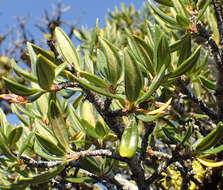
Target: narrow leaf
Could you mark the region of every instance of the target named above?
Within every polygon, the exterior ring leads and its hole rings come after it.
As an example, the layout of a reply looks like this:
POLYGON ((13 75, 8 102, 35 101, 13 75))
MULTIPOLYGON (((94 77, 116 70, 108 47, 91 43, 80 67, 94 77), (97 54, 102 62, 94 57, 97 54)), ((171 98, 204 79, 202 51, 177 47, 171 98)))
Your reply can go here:
POLYGON ((172 0, 154 0, 157 2, 161 4, 161 5, 170 6, 168 7, 173 7, 173 3, 172 0))
POLYGON ((196 65, 195 64, 199 58, 200 57, 200 53, 201 47, 200 45, 192 54, 189 58, 188 58, 181 64, 171 73, 170 73, 169 77, 175 78, 173 77, 178 77, 184 74, 190 70, 191 70, 192 67, 196 65))
POLYGON ((60 156, 64 156, 65 154, 65 153, 59 146, 49 139, 41 135, 36 133, 35 135, 36 139, 43 150, 48 153, 53 155, 60 156))
POLYGON ((23 152, 27 149, 29 144, 30 144, 31 139, 33 138, 34 134, 35 133, 31 132, 29 134, 23 142, 21 148, 20 146, 19 152, 17 157, 18 157, 19 160, 23 152))
POLYGON ((129 102, 132 103, 133 103, 138 99, 141 88, 142 90, 143 84, 143 79, 142 74, 140 70, 139 66, 137 62, 130 52, 126 49, 124 51, 124 59, 125 73, 124 78, 125 76, 125 90, 126 96, 129 102))
POLYGON ((219 167, 223 166, 223 161, 220 161, 216 162, 216 161, 204 158, 196 158, 199 162, 205 166, 210 167, 219 167))
POLYGON ((80 73, 79 71, 80 76, 83 77, 91 83, 99 87, 105 88, 108 89, 109 87, 109 85, 102 79, 95 75, 88 72, 81 71, 80 73))
POLYGON ((56 27, 55 31, 55 35, 60 51, 65 59, 69 64, 73 64, 75 65, 75 69, 78 71, 80 70, 78 54, 77 54, 76 50, 73 45, 71 41, 64 31, 61 28, 57 27, 56 27))
POLYGON ((151 115, 155 115, 163 113, 164 110, 168 108, 171 103, 172 99, 171 97, 164 105, 157 109, 152 111, 145 110, 141 109, 137 109, 136 111, 143 112, 144 114, 151 115))
POLYGON ((23 76, 24 78, 29 80, 33 82, 37 82, 38 81, 37 78, 30 73, 27 72, 20 68, 16 63, 14 59, 11 59, 10 61, 13 69, 19 76, 23 76))
POLYGON ((176 16, 176 20, 179 25, 183 27, 188 27, 190 24, 190 20, 184 17, 183 15, 177 14, 176 16))
POLYGON ((41 91, 41 89, 29 88, 23 85, 13 81, 4 77, 2 77, 4 83, 7 89, 9 89, 12 93, 22 96, 29 96, 41 91))
POLYGON ((55 101, 51 101, 50 104, 50 113, 51 125, 54 133, 57 139, 61 145, 61 146, 65 148, 66 151, 71 151, 69 147, 69 141, 67 127, 65 122, 55 101))
POLYGON ((117 83, 119 79, 121 76, 122 71, 122 67, 121 60, 116 47, 114 47, 111 43, 104 39, 100 38, 99 37, 99 41, 104 51, 106 58, 107 62, 108 74, 109 79, 108 77, 109 82, 113 85, 114 88, 116 88, 117 83))
POLYGON ((169 16, 158 8, 158 7, 151 2, 151 0, 148 0, 148 2, 151 7, 156 14, 163 20, 168 23, 172 25, 177 25, 177 23, 175 19, 169 16))
POLYGON ((15 155, 13 155, 6 143, 6 140, 3 135, 1 131, 0 132, 0 148, 4 155, 8 158, 13 161, 17 161, 17 159, 15 155))
POLYGON ((137 36, 133 36, 134 39, 136 43, 136 45, 138 48, 140 56, 143 61, 143 63, 148 70, 154 77, 155 73, 153 66, 153 61, 152 63, 153 57, 153 48, 147 43, 142 39, 141 38, 137 36))
POLYGON ((213 130, 206 136, 202 138, 197 140, 193 145, 193 150, 194 148, 195 153, 199 153, 200 152, 208 149, 212 147, 218 143, 220 139, 222 139, 223 126, 222 122, 219 122, 216 128, 213 130))
POLYGON ((83 127, 84 131, 87 135, 92 137, 96 139, 99 139, 100 137, 96 132, 95 128, 87 121, 85 119, 81 119, 82 129, 83 127))
POLYGON ((148 91, 141 97, 137 100, 136 104, 138 104, 150 98, 151 96, 154 92, 156 90, 160 87, 160 85, 163 81, 165 77, 164 77, 165 75, 166 65, 163 65, 158 74, 156 75, 151 84, 149 87, 148 91))
POLYGON ((41 147, 41 146, 38 141, 35 141, 34 145, 34 149, 33 147, 35 153, 41 157, 47 160, 64 160, 65 158, 66 157, 61 157, 50 154, 45 152, 41 147))
POLYGON ((12 187, 14 185, 25 185, 36 184, 40 184, 46 182, 47 182, 54 177, 62 172, 65 167, 67 163, 68 162, 62 162, 60 165, 56 166, 52 169, 49 169, 48 171, 36 176, 25 178, 23 178, 19 179, 17 183, 13 184, 12 183, 12 187))
POLYGON ((196 19, 196 22, 198 22, 201 18, 205 12, 207 8, 211 2, 213 0, 207 0, 202 9, 200 10, 198 15, 196 19))
POLYGON ((211 81, 212 80, 207 79, 205 76, 201 75, 199 77, 203 86, 205 86, 207 89, 214 90, 216 89, 216 83, 211 81))
POLYGON ((13 128, 11 132, 9 133, 8 140, 8 144, 11 146, 9 147, 13 147, 15 145, 22 135, 23 129, 22 127, 16 127, 14 128, 13 128))
POLYGON ((49 90, 51 86, 52 85, 55 78, 55 68, 49 60, 44 57, 40 55, 37 58, 36 69, 37 73, 38 81, 40 87, 45 90, 49 90))
POLYGON ((178 144, 178 140, 165 128, 162 128, 163 131, 167 138, 174 144, 178 144))

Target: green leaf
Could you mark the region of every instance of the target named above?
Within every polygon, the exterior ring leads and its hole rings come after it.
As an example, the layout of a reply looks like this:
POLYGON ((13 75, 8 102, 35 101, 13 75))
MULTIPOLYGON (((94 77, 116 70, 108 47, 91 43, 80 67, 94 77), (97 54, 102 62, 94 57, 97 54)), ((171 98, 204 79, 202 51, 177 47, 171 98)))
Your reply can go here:
POLYGON ((8 122, 5 114, 1 108, 0 109, 0 127, 1 125, 0 129, 5 136, 7 134, 7 130, 8 122))
POLYGON ((180 48, 179 49, 179 55, 180 53, 178 60, 178 66, 184 62, 187 58, 191 56, 191 36, 190 34, 186 34, 183 38, 183 43, 182 43, 180 48))
POLYGON ((27 72, 20 68, 16 63, 14 59, 11 59, 10 61, 13 69, 17 75, 18 74, 19 76, 23 76, 26 80, 27 79, 33 82, 37 82, 38 80, 37 78, 30 73, 27 72))
POLYGON ((83 119, 80 120, 82 121, 80 121, 82 125, 82 127, 87 135, 88 135, 96 139, 100 138, 100 137, 96 132, 95 128, 87 121, 83 119))
POLYGON ((61 75, 60 74, 66 67, 67 66, 67 62, 65 62, 59 65, 55 68, 55 76, 61 75))
POLYGON ((144 122, 151 122, 158 119, 159 118, 161 114, 156 114, 155 116, 143 114, 140 114, 136 116, 138 119, 144 122))
POLYGON ((171 53, 176 51, 182 48, 184 46, 181 44, 184 44, 185 38, 185 37, 189 35, 187 34, 183 37, 182 38, 182 39, 175 41, 169 45, 169 50, 171 53))
POLYGON ((207 79, 205 76, 201 75, 199 77, 201 81, 202 85, 211 90, 216 90, 216 83, 211 81, 212 80, 207 79))
POLYGON ((138 130, 135 119, 131 119, 133 120, 130 120, 122 135, 121 139, 120 146, 119 150, 120 156, 130 158, 134 156, 136 152, 138 144, 138 130))
POLYGON ((139 95, 144 83, 143 80, 142 74, 140 70, 139 66, 136 60, 132 54, 126 49, 124 51, 124 57, 125 75, 124 74, 125 82, 125 93, 127 98, 130 103, 133 103, 138 99, 139 95))
POLYGON ((98 70, 100 73, 101 74, 106 78, 108 78, 108 72, 106 58, 103 52, 99 49, 97 49, 97 62, 96 62, 98 70))
POLYGON ((90 172, 95 174, 99 174, 100 172, 100 167, 99 165, 93 158, 89 157, 84 157, 86 158, 82 158, 80 161, 80 167, 90 172))
POLYGON ((51 179, 54 178, 54 177, 62 172, 67 164, 66 160, 65 162, 63 162, 57 166, 56 166, 52 169, 50 169, 47 171, 39 175, 31 177, 25 178, 20 178, 16 183, 11 185, 12 187, 16 187, 18 185, 26 185, 35 184, 39 184, 47 182, 51 179))
POLYGON ((177 77, 178 77, 184 74, 190 70, 191 70, 194 65, 195 67, 195 64, 198 60, 200 56, 200 54, 201 46, 198 46, 189 58, 188 58, 181 64, 171 73, 167 76, 172 78, 177 77))
POLYGON ((156 14, 164 21, 172 25, 176 26, 177 24, 176 20, 173 18, 169 16, 158 8, 158 7, 151 2, 151 0, 148 0, 148 2, 151 7, 156 14))
POLYGON ((178 144, 179 140, 178 142, 178 139, 175 138, 166 128, 162 128, 163 131, 166 137, 174 144, 178 144))
POLYGON ((33 50, 36 57, 35 59, 36 59, 38 55, 42 55, 44 57, 57 65, 62 64, 56 59, 55 58, 54 53, 50 51, 47 51, 34 44, 28 42, 27 45, 28 43, 30 47, 31 45, 32 50, 33 50))
POLYGON ((179 25, 183 27, 188 27, 190 24, 190 20, 189 19, 184 17, 183 15, 177 14, 176 16, 176 20, 179 25))
POLYGON ((165 75, 166 65, 163 65, 160 70, 158 74, 155 77, 149 87, 148 91, 142 96, 137 100, 136 104, 138 104, 150 98, 151 96, 154 92, 155 91, 158 89, 165 78, 165 75))
POLYGON ((94 74, 89 73, 89 72, 82 71, 78 73, 81 75, 79 76, 83 77, 91 83, 99 87, 105 88, 108 89, 109 87, 109 85, 102 79, 98 77, 94 74))
POLYGON ((37 98, 37 103, 36 101, 39 110, 42 115, 42 119, 47 119, 48 116, 47 115, 48 110, 49 106, 49 93, 46 93, 43 95, 38 99, 37 98))
POLYGON ((102 123, 98 120, 97 120, 95 128, 95 132, 99 135, 97 136, 100 136, 102 139, 106 134, 107 133, 102 123))
POLYGON ((211 2, 213 0, 207 0, 202 9, 200 10, 198 15, 196 19, 196 22, 198 22, 201 18, 205 12, 207 8, 211 2))
POLYGON ((177 14, 181 14, 184 18, 189 18, 190 16, 188 12, 188 9, 185 5, 187 4, 181 0, 175 0, 173 5, 174 5, 175 10, 177 14))
POLYGON ((103 141, 104 142, 108 142, 106 141, 114 142, 118 140, 116 139, 118 139, 116 135, 112 133, 108 133, 108 134, 104 136, 103 141))
POLYGON ((16 114, 16 115, 19 119, 24 125, 29 127, 29 122, 27 120, 27 118, 26 118, 22 115, 21 114, 18 110, 18 107, 17 109, 16 104, 11 104, 11 108, 12 112, 16 114))
POLYGON ((166 69, 168 67, 171 61, 171 57, 169 51, 168 41, 167 40, 166 35, 162 34, 159 41, 157 42, 158 44, 157 43, 156 55, 154 55, 158 58, 156 58, 157 62, 156 71, 159 72, 161 67, 164 65, 166 65, 166 69))
POLYGON ((103 89, 90 84, 85 82, 85 81, 72 74, 69 72, 67 72, 68 75, 75 80, 84 87, 88 89, 89 90, 91 90, 99 94, 113 98, 119 99, 120 101, 124 101, 124 98, 119 95, 110 93, 111 92, 106 91, 103 89))
POLYGON ((29 42, 27 42, 27 49, 30 59, 31 63, 31 67, 32 73, 35 77, 36 75, 36 62, 37 56, 33 48, 31 43, 29 42))
POLYGON ((45 90, 49 90, 52 85, 55 78, 55 67, 54 67, 52 62, 51 62, 47 59, 41 55, 38 55, 37 59, 36 68, 37 75, 38 79, 39 86, 43 89, 45 90))
POLYGON ((50 127, 48 126, 47 126, 40 121, 36 121, 35 126, 36 131, 42 136, 49 140, 50 141, 54 144, 58 144, 58 142, 55 136, 54 135, 52 130, 48 128, 50 127))
POLYGON ((203 59, 200 65, 197 67, 195 72, 193 73, 198 74, 199 74, 206 65, 208 60, 209 53, 210 52, 206 51, 203 59))
POLYGON ((33 102, 40 98, 45 92, 39 92, 37 93, 32 95, 28 97, 28 102, 30 102, 28 103, 33 102))
POLYGON ((71 41, 64 31, 61 28, 57 27, 56 26, 55 33, 55 37, 57 41, 57 45, 58 45, 60 51, 65 59, 69 64, 73 64, 75 65, 75 69, 78 71, 80 70, 78 54, 77 54, 76 50, 73 45, 71 41))
POLYGON ((50 103, 50 122, 54 133, 61 146, 64 147, 67 152, 69 152, 71 151, 69 147, 69 141, 67 128, 66 124, 58 107, 55 101, 52 100, 50 103))
POLYGON ((19 142, 19 140, 22 135, 23 129, 23 127, 19 127, 21 126, 17 127, 16 127, 12 129, 12 130, 9 134, 7 140, 8 138, 8 144, 11 146, 9 147, 13 147, 17 142, 18 140, 19 142))
POLYGON ((169 7, 173 7, 173 3, 172 0, 154 0, 157 2, 162 5, 169 6, 169 7))
POLYGON ((100 38, 99 37, 99 41, 104 51, 106 57, 108 72, 108 81, 112 84, 115 89, 117 84, 117 83, 121 76, 122 72, 122 68, 121 59, 118 52, 117 48, 113 46, 110 42, 104 39, 100 38))
POLYGON ((4 136, 0 130, 0 148, 4 155, 12 161, 17 161, 17 157, 14 155, 12 153, 6 143, 7 142, 5 137, 4 136))
POLYGON ((223 129, 223 125, 222 122, 219 122, 216 128, 213 130, 206 136, 197 140, 193 145, 193 150, 194 148, 195 153, 199 153, 200 152, 208 149, 212 147, 218 143, 222 138, 223 129))
POLYGON ((91 54, 92 54, 94 49, 94 47, 98 40, 99 29, 99 25, 98 22, 99 24, 99 20, 97 17, 95 26, 92 39, 90 45, 90 51, 89 49, 90 53, 91 54))
POLYGON ((35 141, 34 146, 33 148, 35 153, 41 157, 47 160, 63 160, 66 158, 62 157, 56 156, 48 153, 44 151, 41 147, 41 146, 38 141, 35 141))
POLYGON ((12 93, 22 96, 29 96, 41 91, 41 89, 29 88, 25 86, 11 80, 4 77, 2 77, 4 83, 7 89, 9 89, 12 93))
POLYGON ((214 148, 211 148, 202 152, 201 155, 201 156, 205 156, 210 155, 217 154, 223 151, 223 145, 220 145, 214 148))
POLYGON ((145 41, 139 37, 134 35, 133 37, 136 43, 136 45, 138 49, 138 51, 140 55, 140 57, 144 65, 152 75, 153 77, 155 74, 155 72, 153 66, 153 48, 145 41))
POLYGON ((189 139, 193 132, 193 128, 192 124, 190 124, 186 133, 184 137, 180 143, 179 145, 184 145, 185 142, 189 139))
POLYGON ((64 156, 65 154, 65 152, 56 144, 52 141, 50 141, 50 139, 45 137, 41 135, 36 133, 35 135, 36 139, 43 150, 47 153, 58 156, 64 156))
POLYGON ((91 179, 90 177, 78 177, 74 178, 70 177, 66 177, 65 180, 72 183, 83 183, 88 180, 92 180, 91 179))
POLYGON ((31 139, 33 138, 34 134, 35 133, 31 132, 29 134, 23 142, 21 148, 20 146, 19 152, 17 157, 18 157, 19 160, 23 152, 27 149, 29 144, 30 144, 31 139))

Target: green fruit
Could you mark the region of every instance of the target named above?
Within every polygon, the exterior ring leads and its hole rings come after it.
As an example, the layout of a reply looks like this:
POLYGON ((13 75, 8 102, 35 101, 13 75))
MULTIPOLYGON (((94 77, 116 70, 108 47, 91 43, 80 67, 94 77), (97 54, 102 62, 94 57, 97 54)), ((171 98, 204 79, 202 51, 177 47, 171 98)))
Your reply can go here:
POLYGON ((128 125, 125 129, 122 135, 120 146, 119 152, 120 154, 120 156, 129 158, 133 157, 136 152, 138 143, 138 130, 135 119, 133 120, 131 120, 128 125))

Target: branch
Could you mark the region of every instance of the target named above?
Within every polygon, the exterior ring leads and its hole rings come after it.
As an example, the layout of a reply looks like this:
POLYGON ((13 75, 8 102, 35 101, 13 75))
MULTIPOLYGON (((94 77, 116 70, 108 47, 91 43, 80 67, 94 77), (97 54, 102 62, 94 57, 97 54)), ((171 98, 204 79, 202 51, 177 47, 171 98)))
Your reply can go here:
POLYGON ((114 185, 118 186, 116 187, 121 190, 122 189, 123 189, 121 184, 114 178, 103 175, 104 176, 99 176, 92 173, 86 170, 82 169, 81 170, 80 168, 79 173, 82 175, 90 177, 93 179, 94 179, 98 182, 102 183, 104 185, 109 189, 113 190, 113 189, 115 190, 116 188, 115 189, 114 185))
POLYGON ((70 154, 68 158, 75 161, 76 160, 80 158, 86 157, 89 156, 102 156, 110 158, 117 160, 124 161, 128 160, 127 159, 122 157, 118 154, 117 153, 107 149, 101 149, 97 150, 88 150, 77 152, 73 152, 75 153, 70 154))
POLYGON ((147 186, 151 185, 152 184, 156 181, 160 180, 163 176, 160 174, 163 172, 167 169, 167 167, 176 162, 180 162, 187 159, 191 159, 191 156, 186 153, 181 155, 180 153, 180 149, 176 149, 172 152, 172 156, 171 156, 167 154, 160 154, 160 156, 164 157, 162 158, 167 158, 163 163, 158 166, 159 167, 155 169, 155 171, 146 181, 147 186))
POLYGON ((207 107, 207 106, 203 101, 193 94, 192 93, 185 85, 181 79, 180 78, 177 82, 178 85, 180 89, 181 93, 186 94, 184 95, 188 95, 186 96, 195 103, 198 104, 201 110, 202 111, 211 118, 211 119, 216 121, 218 118, 217 114, 213 111, 207 107))
POLYGON ((223 45, 223 15, 222 2, 221 2, 218 0, 212 0, 212 4, 214 5, 215 14, 218 26, 218 28, 220 36, 220 45, 223 45))
POLYGON ((63 59, 57 50, 53 40, 52 39, 48 39, 47 42, 47 44, 52 52, 54 53, 55 59, 62 63, 63 62, 65 61, 63 59))
MULTIPOLYGON (((103 118, 111 130, 113 130, 120 140, 124 127, 124 126, 120 121, 120 120, 115 117, 111 117, 111 115, 117 116, 113 114, 114 112, 110 110, 109 109, 112 99, 110 98, 108 98, 104 101, 102 100, 100 96, 99 96, 95 93, 90 91, 84 87, 83 87, 79 85, 80 88, 85 92, 86 96, 86 97, 95 107, 98 112, 103 118)), ((54 54, 56 59, 60 61, 62 61, 60 57, 60 55, 56 48, 54 43, 52 40, 48 40, 48 44, 51 50, 54 54)), ((70 64, 69 66, 68 64, 66 69, 70 71, 73 74, 77 76, 77 74, 75 68, 70 64)), ((76 85, 69 82, 67 83, 67 87, 71 87, 73 86, 71 85, 76 85)), ((61 89, 62 89, 66 88, 66 84, 65 86, 62 86, 61 89)), ((120 114, 120 111, 117 112, 120 114)), ((60 90, 59 86, 58 89, 59 90, 60 90)))
POLYGON ((141 151, 139 160, 140 162, 145 160, 147 150, 148 144, 148 139, 150 134, 152 133, 155 126, 155 124, 153 123, 145 123, 146 125, 146 131, 144 137, 143 135, 143 139, 141 145, 141 151))
POLYGON ((124 127, 124 126, 117 117, 110 117, 110 115, 109 114, 105 114, 107 113, 105 112, 110 113, 109 111, 106 111, 105 103, 104 102, 101 98, 101 97, 96 94, 97 93, 92 92, 87 89, 83 87, 82 88, 86 95, 86 98, 92 103, 93 103, 96 109, 103 118, 108 126, 109 126, 109 128, 115 132, 119 139, 121 139, 122 134, 124 127))
POLYGON ((222 57, 220 54, 219 49, 217 45, 205 28, 200 22, 197 23, 197 28, 199 35, 203 37, 207 40, 215 61, 217 70, 218 70, 217 77, 216 91, 215 93, 217 104, 217 120, 223 120, 223 60, 221 59, 222 57))

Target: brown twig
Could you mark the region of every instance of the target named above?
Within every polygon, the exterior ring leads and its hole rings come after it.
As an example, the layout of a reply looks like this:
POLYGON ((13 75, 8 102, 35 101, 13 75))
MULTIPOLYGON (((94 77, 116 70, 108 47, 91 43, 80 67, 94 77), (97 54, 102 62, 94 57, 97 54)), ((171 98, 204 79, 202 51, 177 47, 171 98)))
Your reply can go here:
POLYGON ((185 95, 191 100, 195 103, 198 104, 201 110, 202 111, 207 115, 213 120, 216 121, 218 118, 217 114, 213 111, 207 107, 207 106, 203 101, 193 94, 192 93, 187 86, 186 87, 184 83, 180 78, 177 82, 178 85, 180 89, 181 93, 183 93, 185 95))

